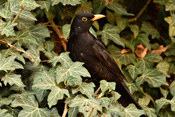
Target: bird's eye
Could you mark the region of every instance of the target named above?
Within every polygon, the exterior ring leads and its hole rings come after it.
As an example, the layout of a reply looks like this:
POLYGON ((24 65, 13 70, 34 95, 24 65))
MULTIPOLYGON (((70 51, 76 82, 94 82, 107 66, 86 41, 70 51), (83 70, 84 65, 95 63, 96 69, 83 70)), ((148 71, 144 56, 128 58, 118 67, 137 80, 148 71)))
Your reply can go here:
POLYGON ((83 22, 86 22, 87 20, 86 16, 85 18, 84 16, 82 19, 83 22))

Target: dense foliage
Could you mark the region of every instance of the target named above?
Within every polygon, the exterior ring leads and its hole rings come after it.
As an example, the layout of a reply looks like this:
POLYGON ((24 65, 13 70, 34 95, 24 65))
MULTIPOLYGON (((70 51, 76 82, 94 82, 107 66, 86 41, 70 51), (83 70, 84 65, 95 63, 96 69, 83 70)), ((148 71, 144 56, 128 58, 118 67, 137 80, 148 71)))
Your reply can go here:
POLYGON ((85 0, 0 0, 0 117, 55 117, 68 115, 68 117, 74 117, 78 116, 93 117, 97 116, 106 117, 116 116, 127 117, 138 117, 146 112, 149 117, 174 117, 175 113, 175 13, 175 0, 85 0), (102 80, 98 83, 93 82, 88 71, 83 67, 83 63, 79 62, 73 62, 69 57, 69 52, 66 52, 66 44, 69 37, 70 27, 71 22, 75 15, 81 12, 88 12, 105 14, 106 18, 100 20, 95 22, 90 30, 96 37, 102 41, 117 63, 128 80, 127 84, 130 90, 144 110, 139 110, 132 104, 125 108, 117 102, 120 96, 115 90, 115 83, 102 80))

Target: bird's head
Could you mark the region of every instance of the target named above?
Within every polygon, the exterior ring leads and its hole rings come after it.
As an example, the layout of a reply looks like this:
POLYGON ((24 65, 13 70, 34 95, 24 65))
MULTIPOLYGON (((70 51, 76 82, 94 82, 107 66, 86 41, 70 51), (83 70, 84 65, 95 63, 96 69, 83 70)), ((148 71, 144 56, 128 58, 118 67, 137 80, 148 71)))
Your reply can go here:
POLYGON ((95 15, 91 13, 81 13, 77 15, 74 19, 71 26, 71 35, 77 34, 81 34, 81 33, 89 31, 89 29, 92 25, 92 24, 94 21, 99 19, 105 17, 105 15, 97 14, 95 15))

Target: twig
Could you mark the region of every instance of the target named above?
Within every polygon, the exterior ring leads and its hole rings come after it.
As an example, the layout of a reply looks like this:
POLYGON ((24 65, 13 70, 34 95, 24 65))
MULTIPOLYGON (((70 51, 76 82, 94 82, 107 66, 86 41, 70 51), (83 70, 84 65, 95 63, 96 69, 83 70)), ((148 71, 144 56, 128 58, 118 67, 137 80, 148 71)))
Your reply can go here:
POLYGON ((15 17, 12 22, 13 23, 15 23, 21 12, 22 12, 25 7, 26 6, 23 6, 15 17))
POLYGON ((95 92, 94 96, 95 94, 96 96, 101 89, 101 87, 99 87, 95 92))
POLYGON ((88 117, 91 117, 93 111, 96 107, 97 106, 93 106, 91 111, 88 117))
POLYGON ((53 29, 56 33, 61 41, 63 47, 66 52, 67 48, 67 44, 66 46, 67 38, 66 40, 63 34, 62 35, 59 29, 58 27, 57 29, 57 27, 53 20, 49 23, 51 24, 53 29))
POLYGON ((64 109, 62 116, 62 117, 66 117, 68 110, 67 104, 65 104, 64 109))
POLYGON ((4 6, 7 2, 6 2, 1 5, 0 6, 0 7, 4 6))
POLYGON ((148 0, 144 6, 139 12, 136 16, 137 17, 135 17, 131 19, 129 19, 129 23, 130 22, 138 21, 136 20, 140 17, 147 7, 152 0, 148 0))
POLYGON ((6 42, 2 40, 0 40, 0 42, 5 44, 9 46, 17 51, 25 53, 29 58, 33 63, 34 61, 31 55, 27 52, 23 50, 17 48, 10 43, 6 42))

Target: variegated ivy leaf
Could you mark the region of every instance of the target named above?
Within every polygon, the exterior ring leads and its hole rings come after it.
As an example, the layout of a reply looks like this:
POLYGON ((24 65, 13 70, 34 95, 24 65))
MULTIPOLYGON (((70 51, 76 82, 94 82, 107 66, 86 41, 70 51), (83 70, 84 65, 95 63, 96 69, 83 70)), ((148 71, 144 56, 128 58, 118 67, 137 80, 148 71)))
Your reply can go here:
POLYGON ((1 34, 2 35, 6 35, 7 37, 12 36, 16 36, 15 32, 14 31, 14 27, 15 25, 16 27, 17 23, 8 22, 4 28, 2 29, 1 34))
POLYGON ((108 82, 104 80, 102 80, 100 81, 100 85, 102 92, 103 93, 104 93, 108 90, 115 90, 116 83, 114 82, 108 82))
POLYGON ((51 1, 49 0, 46 1, 37 1, 37 4, 39 4, 41 9, 46 9, 48 12, 51 6, 51 1))
POLYGON ((0 109, 0 115, 3 117, 14 117, 12 115, 8 113, 8 110, 4 109, 0 109))
POLYGON ((29 10, 33 10, 40 6, 41 5, 39 5, 34 1, 36 0, 22 0, 19 2, 19 6, 23 7, 24 5, 25 7, 25 9, 29 10))
POLYGON ((13 14, 10 9, 10 5, 8 1, 5 5, 5 7, 0 9, 0 16, 4 18, 11 19, 13 18, 13 14))
POLYGON ((51 0, 52 2, 52 6, 57 5, 55 4, 62 3, 64 5, 70 5, 74 6, 78 4, 80 4, 80 0, 51 0))

